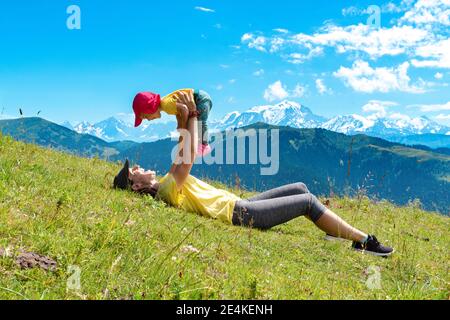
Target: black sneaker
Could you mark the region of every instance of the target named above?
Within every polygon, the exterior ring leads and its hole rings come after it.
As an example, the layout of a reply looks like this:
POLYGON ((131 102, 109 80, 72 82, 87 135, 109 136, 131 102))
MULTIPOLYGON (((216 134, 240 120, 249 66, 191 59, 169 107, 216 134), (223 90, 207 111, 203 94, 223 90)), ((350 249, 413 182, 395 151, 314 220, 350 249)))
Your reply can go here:
POLYGON ((375 236, 373 236, 369 235, 369 237, 366 243, 354 242, 352 246, 355 250, 365 253, 370 254, 375 256, 386 257, 390 256, 394 251, 394 249, 386 246, 384 246, 379 242, 375 236))

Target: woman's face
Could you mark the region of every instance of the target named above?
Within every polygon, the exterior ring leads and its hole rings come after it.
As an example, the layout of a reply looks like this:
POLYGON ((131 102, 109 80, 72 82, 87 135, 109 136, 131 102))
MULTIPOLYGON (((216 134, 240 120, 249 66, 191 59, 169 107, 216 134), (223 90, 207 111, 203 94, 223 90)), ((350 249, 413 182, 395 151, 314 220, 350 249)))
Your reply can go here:
POLYGON ((132 188, 134 191, 138 191, 144 188, 156 188, 158 184, 155 171, 147 170, 147 171, 137 165, 130 169, 129 170, 129 178, 133 183, 132 188))

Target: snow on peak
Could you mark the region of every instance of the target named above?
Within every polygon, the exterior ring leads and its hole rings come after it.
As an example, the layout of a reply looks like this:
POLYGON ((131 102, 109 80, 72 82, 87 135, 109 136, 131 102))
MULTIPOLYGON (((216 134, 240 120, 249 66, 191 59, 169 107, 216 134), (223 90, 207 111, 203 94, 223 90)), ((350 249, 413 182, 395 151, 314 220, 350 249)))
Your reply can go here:
POLYGON ((311 110, 296 102, 286 100, 274 105, 264 105, 254 107, 242 113, 236 111, 228 114, 220 121, 215 124, 215 130, 224 130, 226 129, 242 127, 261 122, 272 125, 287 126, 298 128, 302 127, 310 128, 317 127, 325 119, 312 113, 311 110))
POLYGON ((362 133, 366 131, 370 128, 374 126, 375 122, 374 120, 367 118, 357 114, 347 115, 339 116, 335 117, 321 125, 321 128, 337 132, 346 134, 357 133, 362 133))

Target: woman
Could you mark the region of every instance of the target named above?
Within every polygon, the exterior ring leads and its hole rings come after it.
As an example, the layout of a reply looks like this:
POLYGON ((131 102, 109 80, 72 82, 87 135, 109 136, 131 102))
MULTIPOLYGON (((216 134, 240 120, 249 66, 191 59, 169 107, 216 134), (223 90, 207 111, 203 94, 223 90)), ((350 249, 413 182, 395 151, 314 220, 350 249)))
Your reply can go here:
MULTIPOLYGON (((121 189, 131 189, 136 192, 150 195, 180 209, 217 219, 236 226, 250 227, 265 230, 287 222, 300 216, 305 216, 326 233, 328 239, 344 239, 353 241, 353 249, 363 251, 378 256, 387 257, 393 253, 393 249, 380 244, 375 236, 366 234, 350 225, 326 207, 313 195, 303 183, 292 184, 268 191, 249 199, 244 200, 224 190, 217 189, 202 181, 190 175, 195 158, 195 152, 197 148, 197 122, 195 118, 190 118, 188 124, 189 134, 181 135, 179 147, 179 157, 167 175, 159 181, 156 180, 156 175, 154 171, 146 171, 137 166, 130 169, 128 159, 122 170, 114 180, 114 187, 121 189)), ((194 103, 188 95, 181 94, 179 98, 179 104, 189 105, 194 103)))

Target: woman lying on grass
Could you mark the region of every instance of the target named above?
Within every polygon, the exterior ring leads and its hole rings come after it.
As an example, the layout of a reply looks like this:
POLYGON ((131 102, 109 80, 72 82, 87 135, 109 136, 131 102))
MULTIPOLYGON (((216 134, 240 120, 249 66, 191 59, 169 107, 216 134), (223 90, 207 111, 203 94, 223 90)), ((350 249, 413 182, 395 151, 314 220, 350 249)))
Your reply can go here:
MULTIPOLYGON (((155 198, 163 201, 172 206, 191 212, 223 221, 234 225, 266 230, 301 216, 305 216, 327 234, 327 239, 344 239, 353 241, 353 249, 378 256, 387 257, 393 253, 393 249, 380 244, 375 236, 366 234, 350 225, 326 207, 313 195, 309 191, 305 184, 299 183, 285 186, 265 192, 255 197, 244 200, 224 190, 217 189, 190 175, 193 165, 197 148, 197 122, 195 118, 190 118, 188 123, 189 137, 180 139, 179 151, 180 159, 187 150, 191 156, 188 161, 173 165, 169 173, 159 181, 156 180, 156 175, 154 171, 146 171, 137 166, 130 169, 128 159, 123 168, 114 180, 114 188, 129 189, 141 194, 149 194, 155 198)), ((194 103, 188 95, 182 95, 179 102, 188 105, 194 103)))

